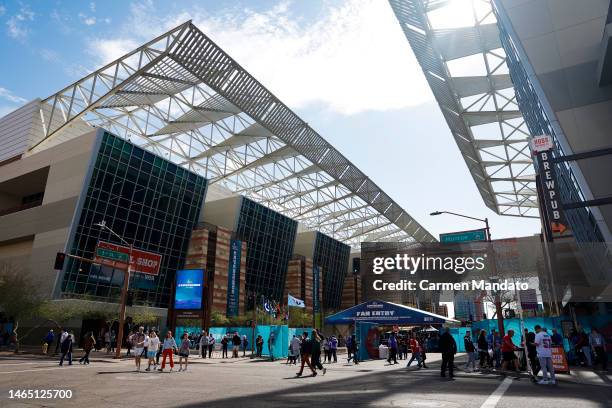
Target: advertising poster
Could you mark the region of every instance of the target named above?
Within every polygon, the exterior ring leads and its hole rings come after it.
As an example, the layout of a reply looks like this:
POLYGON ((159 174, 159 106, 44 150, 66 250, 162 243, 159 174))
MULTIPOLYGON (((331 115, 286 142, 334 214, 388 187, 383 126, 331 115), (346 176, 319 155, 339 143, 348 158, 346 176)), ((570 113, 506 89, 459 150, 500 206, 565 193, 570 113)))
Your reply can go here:
POLYGON ((184 269, 182 270, 177 270, 176 277, 175 304, 175 309, 201 309, 202 305, 202 301, 204 280, 204 270, 200 269, 184 269))

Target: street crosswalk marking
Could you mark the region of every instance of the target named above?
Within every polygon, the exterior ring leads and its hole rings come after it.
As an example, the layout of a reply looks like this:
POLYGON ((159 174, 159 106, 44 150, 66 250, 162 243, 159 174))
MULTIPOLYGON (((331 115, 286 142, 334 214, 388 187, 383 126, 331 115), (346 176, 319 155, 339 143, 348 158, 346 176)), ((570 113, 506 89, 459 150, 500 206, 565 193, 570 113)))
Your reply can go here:
POLYGON ((495 408, 497 404, 503 395, 512 383, 512 378, 505 378, 497 388, 485 401, 481 406, 481 408, 495 408))

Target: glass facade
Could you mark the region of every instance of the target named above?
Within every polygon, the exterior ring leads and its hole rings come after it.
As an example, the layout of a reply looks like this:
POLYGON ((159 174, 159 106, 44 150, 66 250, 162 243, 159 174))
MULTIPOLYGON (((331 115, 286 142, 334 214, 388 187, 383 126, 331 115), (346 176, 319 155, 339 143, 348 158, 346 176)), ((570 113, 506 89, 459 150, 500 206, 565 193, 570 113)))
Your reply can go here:
POLYGON ((264 295, 277 301, 281 300, 283 295, 287 273, 288 263, 293 253, 294 246, 297 229, 297 222, 249 199, 242 197, 240 206, 236 229, 236 235, 247 243, 246 276, 246 291, 260 295, 264 295))
POLYGON ((350 246, 317 231, 313 256, 313 264, 321 266, 323 273, 323 304, 325 309, 337 309, 341 306, 344 281, 347 272, 350 253, 350 246))
MULTIPOLYGON (((518 103, 531 135, 551 135, 555 142, 554 157, 564 156, 564 152, 558 140, 558 135, 549 118, 549 114, 540 100, 539 96, 529 78, 525 69, 524 64, 529 62, 520 59, 518 50, 507 30, 501 22, 498 9, 494 8, 496 12, 502 45, 507 56, 507 62, 515 90, 518 103)), ((593 215, 588 207, 565 210, 565 214, 578 242, 604 242, 603 237, 593 215)), ((557 162, 555 166, 562 202, 567 203, 585 201, 582 191, 568 162, 557 162)))
MULTIPOLYGON (((99 240, 121 244, 118 240, 105 230, 94 224, 104 220, 109 227, 137 248, 161 254, 162 260, 159 274, 153 278, 137 273, 129 278, 134 304, 158 307, 168 307, 171 300, 171 292, 176 273, 183 265, 192 229, 196 225, 206 192, 207 183, 206 179, 142 149, 120 138, 104 132, 89 181, 83 193, 83 205, 78 222, 71 233, 72 241, 70 252, 76 256, 93 259, 96 244, 99 240)), ((108 302, 118 302, 123 278, 122 271, 70 259, 65 269, 61 287, 63 297, 75 297, 108 302)))
MULTIPOLYGON (((501 13, 494 1, 493 8, 497 18, 501 42, 507 57, 507 63, 516 94, 518 104, 531 135, 552 135, 555 147, 552 153, 554 158, 566 155, 559 141, 560 133, 564 130, 551 124, 555 114, 549 107, 545 95, 537 90, 539 85, 533 83, 526 67, 533 71, 528 60, 521 58, 521 53, 511 33, 512 27, 506 27, 503 22, 508 20, 501 13)), ((593 243, 605 242, 603 235, 592 212, 589 207, 564 209, 566 218, 578 245, 584 252, 582 259, 585 264, 585 269, 594 271, 601 270, 605 273, 606 265, 610 264, 610 255, 605 246, 593 245, 593 243)), ((561 203, 570 203, 587 201, 568 161, 554 162, 561 203)))

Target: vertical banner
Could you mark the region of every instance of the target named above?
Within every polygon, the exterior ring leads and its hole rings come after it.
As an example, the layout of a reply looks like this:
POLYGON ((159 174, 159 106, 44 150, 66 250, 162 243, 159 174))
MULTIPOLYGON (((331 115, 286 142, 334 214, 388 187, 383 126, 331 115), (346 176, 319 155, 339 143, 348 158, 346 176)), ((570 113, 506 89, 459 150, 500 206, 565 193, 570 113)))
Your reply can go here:
POLYGON ((315 328, 321 328, 322 324, 321 320, 321 300, 319 295, 320 291, 320 269, 318 265, 313 265, 313 312, 314 322, 315 328))
POLYGON ((534 136, 531 141, 531 146, 532 154, 537 156, 539 180, 544 202, 540 204, 546 212, 550 221, 550 228, 553 234, 563 235, 567 228, 567 224, 562 207, 561 198, 559 194, 556 174, 553 161, 552 152, 554 148, 553 138, 549 135, 534 136))
POLYGON ((230 249, 228 269, 227 301, 226 315, 227 317, 238 316, 239 312, 239 300, 240 278, 240 267, 241 255, 242 241, 232 239, 230 245, 230 249))

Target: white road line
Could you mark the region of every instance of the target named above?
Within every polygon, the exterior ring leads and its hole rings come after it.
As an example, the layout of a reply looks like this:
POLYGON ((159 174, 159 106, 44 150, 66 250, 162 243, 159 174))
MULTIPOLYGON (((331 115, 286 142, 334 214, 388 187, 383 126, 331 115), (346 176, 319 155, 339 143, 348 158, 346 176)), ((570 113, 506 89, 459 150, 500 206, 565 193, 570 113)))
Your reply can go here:
POLYGON ((57 365, 59 360, 57 361, 44 360, 37 362, 15 362, 7 363, 2 360, 0 360, 0 367, 14 365, 39 365, 52 364, 57 365))
POLYGON ((55 370, 63 370, 61 369, 67 370, 80 368, 84 368, 87 366, 81 366, 67 367, 67 365, 63 367, 59 366, 58 366, 46 368, 34 369, 30 369, 15 371, 0 371, 0 375, 5 374, 12 374, 30 372, 42 371, 55 370))
POLYGON ((503 395, 512 383, 512 378, 505 378, 502 382, 492 394, 485 401, 481 406, 481 408, 495 408, 497 404, 503 395))

